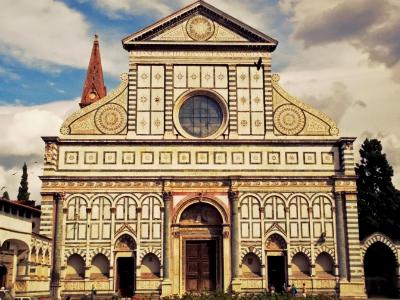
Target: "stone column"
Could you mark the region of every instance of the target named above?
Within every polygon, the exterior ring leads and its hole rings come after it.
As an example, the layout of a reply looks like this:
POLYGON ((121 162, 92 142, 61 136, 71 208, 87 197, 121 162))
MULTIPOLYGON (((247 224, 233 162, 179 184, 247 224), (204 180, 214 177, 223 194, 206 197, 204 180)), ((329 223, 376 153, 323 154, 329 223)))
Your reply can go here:
POLYGON ((344 216, 343 193, 335 193, 336 199, 336 231, 337 231, 336 235, 338 254, 339 273, 339 277, 340 281, 348 281, 348 275, 346 243, 345 229, 344 216))
POLYGON ((56 192, 53 196, 54 203, 53 210, 54 221, 53 232, 52 255, 52 260, 51 281, 50 285, 51 291, 51 299, 56 300, 61 299, 60 292, 61 294, 61 284, 60 279, 62 259, 61 255, 62 253, 63 229, 62 231, 63 215, 62 204, 63 196, 56 192))
POLYGON ((171 228, 170 219, 171 203, 172 197, 172 193, 170 192, 163 191, 164 209, 163 232, 163 273, 162 292, 162 296, 167 296, 171 295, 172 291, 172 282, 170 278, 170 260, 169 262, 170 256, 170 239, 171 233, 170 226, 171 228))
POLYGON ((239 262, 240 255, 239 226, 239 222, 238 199, 238 192, 229 191, 229 198, 231 209, 231 256, 232 266, 231 264, 232 272, 232 279, 231 288, 233 292, 240 292, 241 283, 239 279, 240 270, 239 268, 240 260, 239 262))

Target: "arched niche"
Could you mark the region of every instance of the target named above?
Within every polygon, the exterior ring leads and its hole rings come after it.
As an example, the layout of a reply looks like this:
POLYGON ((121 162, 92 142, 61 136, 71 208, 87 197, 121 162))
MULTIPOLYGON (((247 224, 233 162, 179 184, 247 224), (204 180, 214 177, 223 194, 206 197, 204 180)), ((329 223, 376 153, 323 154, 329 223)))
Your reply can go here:
POLYGON ((133 237, 127 234, 123 234, 116 240, 115 245, 115 250, 118 251, 134 251, 136 248, 136 243, 133 237))
POLYGON ((141 278, 144 279, 156 279, 160 278, 160 262, 158 258, 155 254, 151 253, 147 253, 143 258, 141 263, 140 270, 141 278))
POLYGON ((103 254, 99 253, 94 256, 92 260, 90 271, 90 279, 94 279, 99 280, 104 279, 108 279, 109 277, 110 264, 108 258, 103 254))
POLYGON ((67 264, 66 273, 65 279, 70 280, 78 280, 82 279, 83 280, 85 276, 85 264, 84 260, 80 255, 76 254, 72 254, 67 260, 67 264))
POLYGON ((306 277, 310 276, 311 272, 310 271, 310 263, 308 257, 303 253, 299 252, 293 256, 291 264, 292 272, 293 277, 297 278, 302 277, 306 277))
POLYGON ((245 277, 260 277, 261 275, 261 262, 258 256, 253 253, 248 253, 243 257, 242 264, 242 276, 245 277))
POLYGON ((328 253, 324 252, 321 252, 317 257, 315 262, 315 266, 316 276, 321 278, 326 277, 330 277, 334 276, 334 262, 332 258, 328 253))
POLYGON ((283 237, 278 234, 274 233, 267 238, 266 243, 266 247, 267 251, 286 251, 287 247, 286 241, 283 238, 283 237))

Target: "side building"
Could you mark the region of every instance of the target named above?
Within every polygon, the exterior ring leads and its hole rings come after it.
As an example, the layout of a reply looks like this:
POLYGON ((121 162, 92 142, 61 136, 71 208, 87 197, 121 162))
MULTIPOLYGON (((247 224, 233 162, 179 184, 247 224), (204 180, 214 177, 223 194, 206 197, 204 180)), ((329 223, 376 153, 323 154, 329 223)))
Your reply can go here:
POLYGON ((279 84, 279 76, 271 73, 272 53, 278 45, 277 41, 202 1, 198 1, 122 40, 123 48, 129 52, 128 73, 121 75, 121 85, 105 95, 98 40, 94 43, 80 109, 65 120, 57 137, 44 137, 46 146, 42 193, 42 208, 51 213, 42 216, 41 234, 54 238, 55 251, 52 290, 54 299, 64 295, 81 295, 95 288, 99 296, 117 292, 124 296, 139 294, 173 295, 207 290, 245 292, 266 290, 272 286, 279 290, 286 284, 304 285, 313 293, 339 293, 343 297, 365 297, 363 271, 358 230, 357 199, 353 152, 353 138, 341 137, 333 120, 287 93, 279 84))
POLYGON ((14 297, 49 297, 49 289, 51 258, 51 239, 45 236, 39 234, 41 211, 33 205, 35 201, 29 201, 31 205, 27 205, 26 201, 11 201, 0 198, 0 287, 5 287, 14 297))

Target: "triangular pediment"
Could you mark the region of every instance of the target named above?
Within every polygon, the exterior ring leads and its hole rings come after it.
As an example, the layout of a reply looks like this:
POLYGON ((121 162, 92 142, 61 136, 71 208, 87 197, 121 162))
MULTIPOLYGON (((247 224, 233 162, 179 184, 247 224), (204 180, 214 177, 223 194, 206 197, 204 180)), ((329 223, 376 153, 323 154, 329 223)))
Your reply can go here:
POLYGON ((135 47, 143 45, 170 44, 186 44, 190 45, 194 44, 198 46, 223 43, 225 46, 242 44, 247 46, 252 45, 267 47, 269 51, 273 51, 276 47, 278 42, 272 38, 232 17, 203 1, 198 1, 155 23, 142 30, 127 37, 122 41, 125 49, 129 50, 135 47))

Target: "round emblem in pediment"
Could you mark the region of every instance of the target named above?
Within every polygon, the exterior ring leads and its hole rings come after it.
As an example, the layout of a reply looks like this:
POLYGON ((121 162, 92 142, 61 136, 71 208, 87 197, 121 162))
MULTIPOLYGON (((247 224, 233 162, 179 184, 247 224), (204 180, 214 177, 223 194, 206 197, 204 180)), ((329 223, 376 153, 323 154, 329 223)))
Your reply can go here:
POLYGON ((95 116, 95 123, 97 127, 102 133, 107 134, 117 134, 121 132, 125 127, 127 123, 127 114, 124 108, 119 105, 114 103, 110 103, 100 107, 95 116))
POLYGON ((281 133, 285 135, 296 135, 301 132, 304 128, 305 124, 305 116, 303 111, 299 108, 291 104, 286 104, 279 106, 276 110, 274 114, 274 123, 277 130, 281 133))
POLYGON ((205 41, 209 39, 213 35, 215 30, 215 26, 213 22, 210 20, 204 17, 204 16, 199 15, 193 17, 187 22, 186 29, 187 33, 189 37, 196 41, 205 41))

